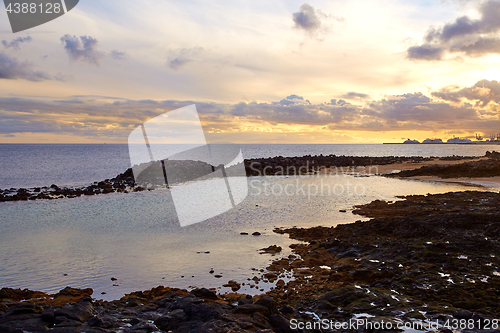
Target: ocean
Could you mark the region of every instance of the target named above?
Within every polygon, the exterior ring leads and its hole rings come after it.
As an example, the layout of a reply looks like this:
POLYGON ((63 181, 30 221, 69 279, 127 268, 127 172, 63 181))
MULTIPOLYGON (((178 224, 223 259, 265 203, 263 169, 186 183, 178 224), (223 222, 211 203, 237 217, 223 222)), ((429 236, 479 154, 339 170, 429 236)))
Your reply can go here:
MULTIPOLYGON (((56 185, 61 186, 67 186, 88 185, 94 182, 114 177, 130 167, 128 148, 127 144, 53 144, 49 145, 41 144, 0 144, 0 189, 56 185)), ((246 144, 240 145, 244 159, 281 156, 288 157, 310 155, 317 155, 374 156, 420 156, 427 157, 434 156, 439 157, 456 155, 463 156, 483 156, 487 150, 499 150, 500 146, 492 145, 387 145, 379 144, 246 144)))
MULTIPOLYGON (((133 193, 119 193, 66 199, 0 203, 0 287, 26 288, 54 293, 67 286, 78 288, 94 288, 94 298, 109 300, 118 299, 126 293, 148 289, 160 285, 184 288, 199 286, 218 288, 221 293, 231 290, 221 286, 231 280, 247 284, 239 291, 253 294, 268 290, 273 285, 259 282, 258 288, 251 288, 247 279, 266 267, 273 259, 290 254, 289 244, 299 242, 272 232, 275 227, 334 225, 366 219, 351 213, 353 206, 377 200, 399 200, 396 196, 414 194, 439 193, 471 189, 462 185, 391 179, 376 176, 362 177, 341 175, 248 177, 249 192, 247 197, 235 208, 202 222, 181 228, 176 223, 175 209, 169 191, 165 189, 133 193), (275 244, 281 246, 284 251, 276 256, 260 254, 258 250, 275 244), (251 236, 256 230, 261 236, 251 236), (213 267, 215 274, 209 273, 213 267)), ((1 188, 43 186, 54 183, 60 185, 81 185, 112 177, 129 167, 127 145, 0 145, 1 188)), ((455 145, 451 146, 355 145, 241 145, 244 158, 328 154, 366 156, 405 155, 410 156, 484 155, 485 151, 494 147, 455 145)))

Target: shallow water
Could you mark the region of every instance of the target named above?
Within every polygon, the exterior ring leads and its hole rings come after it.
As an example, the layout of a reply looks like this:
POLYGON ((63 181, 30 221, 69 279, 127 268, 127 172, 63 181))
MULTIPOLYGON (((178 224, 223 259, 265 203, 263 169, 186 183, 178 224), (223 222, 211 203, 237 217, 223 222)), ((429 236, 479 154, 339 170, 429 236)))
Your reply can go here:
MULTIPOLYGON (((396 200, 395 195, 438 193, 468 189, 461 185, 432 183, 385 178, 376 176, 366 177, 320 175, 316 176, 270 177, 249 177, 249 196, 236 208, 203 222, 181 228, 178 224, 174 206, 167 190, 101 195, 68 199, 0 203, 0 287, 25 288, 55 292, 67 286, 94 288, 94 297, 105 299, 116 299, 128 292, 147 289, 160 285, 186 288, 191 286, 218 287, 230 280, 244 282, 255 273, 251 268, 264 269, 274 257, 268 254, 259 254, 258 249, 274 244, 282 246, 285 251, 277 256, 290 254, 289 244, 298 242, 272 232, 273 228, 285 226, 332 226, 364 219, 349 212, 353 206, 370 202, 375 199, 396 200), (208 272, 212 268, 224 277, 218 279, 208 272), (255 231, 261 232, 262 236, 250 236, 255 231), (111 277, 118 278, 116 282, 111 281, 111 277), (347 208, 347 213, 338 212, 347 208), (247 231, 250 235, 239 235, 247 231)), ((259 292, 246 286, 242 291, 252 293, 259 292)), ((260 288, 266 289, 270 286, 259 283, 260 288)), ((229 291, 228 287, 220 291, 229 291)))

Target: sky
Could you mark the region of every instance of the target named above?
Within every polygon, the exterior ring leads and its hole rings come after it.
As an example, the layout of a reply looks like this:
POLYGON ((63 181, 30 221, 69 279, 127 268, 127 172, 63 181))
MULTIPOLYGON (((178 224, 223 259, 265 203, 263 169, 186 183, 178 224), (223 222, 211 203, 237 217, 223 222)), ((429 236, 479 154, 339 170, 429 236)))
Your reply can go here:
POLYGON ((233 1, 81 0, 76 7, 61 17, 40 26, 12 34, 6 11, 0 8, 0 143, 127 143, 128 136, 137 126, 163 113, 192 104, 196 105, 205 134, 213 142, 254 143, 367 143, 400 142, 407 139, 473 137, 477 133, 487 137, 500 131, 500 0, 476 1, 472 0, 296 1, 233 1))

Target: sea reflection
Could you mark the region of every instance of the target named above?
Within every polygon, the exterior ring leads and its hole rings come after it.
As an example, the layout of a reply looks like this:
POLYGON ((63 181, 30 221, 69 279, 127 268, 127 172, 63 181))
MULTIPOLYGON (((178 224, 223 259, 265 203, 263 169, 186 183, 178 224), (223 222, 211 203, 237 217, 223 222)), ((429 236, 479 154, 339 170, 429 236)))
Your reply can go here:
MULTIPOLYGON (((147 289, 160 285, 186 288, 192 286, 219 287, 230 280, 245 282, 258 270, 263 269, 275 258, 268 254, 259 254, 259 249, 275 244, 285 249, 278 256, 290 255, 289 245, 298 242, 272 232, 273 228, 297 226, 309 227, 319 225, 330 226, 364 219, 351 213, 352 206, 376 200, 398 200, 395 196, 413 194, 440 193, 471 189, 457 184, 441 184, 377 177, 357 177, 350 175, 332 177, 324 175, 311 177, 250 177, 249 196, 236 208, 206 221, 182 228, 175 223, 175 211, 167 190, 161 190, 124 194, 113 194, 48 201, 0 203, 0 287, 26 288, 54 292, 67 286, 94 289, 94 298, 116 299, 129 292, 147 289), (347 189, 349 183, 352 193, 340 192, 341 187, 347 189), (254 231, 261 232, 260 236, 251 236, 254 231), (337 191, 325 192, 326 186, 337 191), (212 267, 216 273, 210 275, 212 267), (305 192, 295 190, 301 187, 305 192)), ((259 293, 246 285, 242 292, 259 293)), ((270 286, 260 284, 259 288, 266 289, 270 286)))

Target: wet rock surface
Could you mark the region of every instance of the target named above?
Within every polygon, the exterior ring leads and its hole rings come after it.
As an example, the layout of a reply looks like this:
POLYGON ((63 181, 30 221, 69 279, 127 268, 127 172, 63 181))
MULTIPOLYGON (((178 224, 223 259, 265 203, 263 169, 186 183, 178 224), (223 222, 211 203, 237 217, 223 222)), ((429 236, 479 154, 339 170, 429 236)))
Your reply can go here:
POLYGON ((273 255, 281 252, 282 251, 282 247, 275 245, 268 246, 270 247, 260 249, 259 251, 261 251, 260 254, 268 253, 269 254, 273 254, 273 255))
POLYGON ((232 289, 233 292, 237 291, 241 288, 241 284, 233 280, 230 280, 228 283, 223 285, 224 287, 228 287, 232 289))
POLYGON ((230 294, 223 297, 216 295, 214 291, 203 288, 190 291, 162 287, 158 287, 148 291, 132 293, 117 301, 107 302, 94 300, 87 296, 82 296, 77 302, 70 302, 63 305, 55 305, 50 303, 51 296, 40 293, 31 292, 36 298, 24 299, 23 303, 2 296, 25 295, 28 291, 4 289, 0 302, 7 308, 6 312, 0 314, 0 332, 92 332, 255 332, 259 331, 278 332, 289 332, 289 322, 280 313, 272 297, 254 297, 237 294, 230 294))
POLYGON ((472 331, 476 331, 500 317, 500 261, 498 257, 500 249, 500 193, 469 191, 423 196, 409 196, 400 201, 392 202, 376 201, 358 208, 353 212, 374 218, 369 221, 331 227, 276 229, 277 233, 287 234, 292 238, 308 242, 293 246, 294 256, 276 261, 267 269, 278 272, 292 271, 295 279, 269 292, 281 307, 291 307, 294 314, 289 318, 312 317, 311 313, 319 318, 340 321, 348 321, 363 314, 375 321, 390 320, 395 322, 436 321, 443 325, 447 320, 460 319, 471 319, 472 331))

